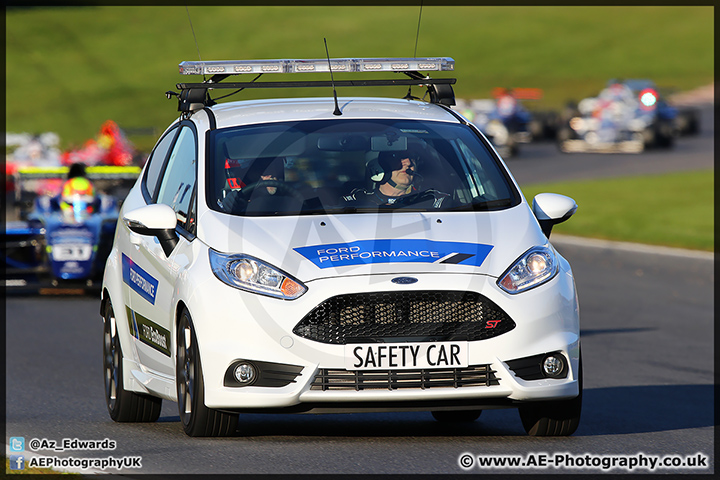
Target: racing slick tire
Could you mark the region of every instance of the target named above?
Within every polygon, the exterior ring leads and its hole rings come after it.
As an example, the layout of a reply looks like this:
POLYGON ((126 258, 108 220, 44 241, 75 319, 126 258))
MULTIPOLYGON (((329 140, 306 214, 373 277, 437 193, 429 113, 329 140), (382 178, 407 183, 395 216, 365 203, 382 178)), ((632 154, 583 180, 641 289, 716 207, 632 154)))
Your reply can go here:
POLYGON ((532 141, 537 141, 545 138, 543 120, 536 117, 528 122, 528 131, 530 132, 532 141))
POLYGON ((206 407, 204 400, 204 385, 201 362, 197 345, 197 341, 191 317, 188 311, 185 307, 180 316, 177 332, 176 371, 177 398, 180 417, 185 433, 190 437, 229 436, 236 432, 239 415, 222 412, 206 407))
POLYGON ((688 108, 684 108, 678 109, 678 112, 676 121, 678 133, 681 136, 697 135, 700 131, 700 114, 698 110, 689 106, 688 108))
POLYGON ((655 146, 657 139, 657 134, 654 128, 650 127, 647 127, 642 131, 644 148, 651 148, 655 146))
POLYGON ((674 141, 674 136, 672 128, 672 125, 666 122, 658 122, 647 127, 643 132, 644 144, 645 148, 672 148, 674 141))
POLYGON ((156 397, 125 390, 123 384, 123 357, 114 312, 111 303, 107 301, 103 317, 103 334, 104 340, 103 345, 104 363, 105 393, 107 408, 112 419, 116 422, 155 422, 159 418, 163 399, 156 397))
POLYGON ((528 403, 519 407, 519 414, 526 433, 531 436, 569 436, 575 432, 579 424, 582 406, 582 393, 583 385, 582 360, 580 359, 578 371, 578 380, 579 392, 577 397, 569 400, 536 402, 528 403))
POLYGON ((658 132, 658 146, 662 148, 669 148, 673 147, 675 135, 673 130, 673 126, 668 122, 662 122, 657 126, 658 132))
POLYGON ((568 126, 566 125, 558 128, 556 135, 556 142, 558 149, 561 153, 570 153, 565 143, 574 138, 574 131, 568 126))
POLYGON ((509 156, 514 157, 519 155, 519 150, 518 141, 517 143, 514 139, 510 139, 508 143, 509 151, 509 156))
POLYGON ((475 421, 480 417, 482 410, 463 410, 461 411, 432 411, 431 413, 435 420, 444 423, 469 423, 475 421))

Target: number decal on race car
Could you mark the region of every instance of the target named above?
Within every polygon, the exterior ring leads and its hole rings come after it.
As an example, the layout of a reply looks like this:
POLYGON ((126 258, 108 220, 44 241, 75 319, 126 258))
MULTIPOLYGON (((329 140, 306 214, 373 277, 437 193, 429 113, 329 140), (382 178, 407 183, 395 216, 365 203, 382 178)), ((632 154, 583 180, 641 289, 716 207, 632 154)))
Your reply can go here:
POLYGON ((85 261, 91 258, 93 247, 89 244, 55 244, 52 249, 52 254, 53 260, 61 262, 66 261, 85 261))

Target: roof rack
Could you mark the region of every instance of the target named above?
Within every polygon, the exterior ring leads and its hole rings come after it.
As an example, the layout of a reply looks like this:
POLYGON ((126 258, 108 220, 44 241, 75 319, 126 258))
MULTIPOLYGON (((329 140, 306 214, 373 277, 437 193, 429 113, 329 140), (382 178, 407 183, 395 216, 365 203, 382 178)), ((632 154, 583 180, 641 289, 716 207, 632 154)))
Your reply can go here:
POLYGON ((431 79, 419 71, 454 71, 454 60, 448 56, 435 58, 378 58, 294 59, 218 61, 184 61, 179 64, 179 70, 182 75, 200 74, 204 75, 211 74, 211 78, 201 83, 179 83, 175 86, 182 92, 166 92, 167 97, 178 96, 178 111, 187 113, 216 103, 209 95, 208 90, 220 89, 272 88, 319 87, 396 86, 422 86, 427 87, 431 103, 441 104, 451 106, 456 104, 452 85, 456 83, 456 78, 431 79), (360 73, 371 72, 392 72, 406 74, 410 79, 348 80, 263 82, 255 82, 260 75, 267 73, 319 73, 332 71, 360 73), (258 74, 252 82, 221 82, 232 75, 258 74))

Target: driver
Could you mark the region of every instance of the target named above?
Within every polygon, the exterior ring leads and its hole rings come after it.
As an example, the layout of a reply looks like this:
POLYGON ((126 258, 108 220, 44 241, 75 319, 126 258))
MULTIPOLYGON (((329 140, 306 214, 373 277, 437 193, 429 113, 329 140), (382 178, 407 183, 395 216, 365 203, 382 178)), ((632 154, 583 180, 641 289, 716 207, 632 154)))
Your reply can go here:
MULTIPOLYGON (((404 151, 386 151, 380 152, 377 159, 368 162, 367 169, 369 177, 374 183, 374 188, 370 191, 358 188, 352 191, 350 195, 343 197, 346 202, 360 201, 365 200, 380 205, 393 205, 402 197, 420 194, 417 187, 422 177, 417 171, 420 158, 419 152, 412 150, 404 151)), ((427 190, 421 195, 433 197, 432 208, 440 208, 445 200, 450 195, 434 190, 427 190)))

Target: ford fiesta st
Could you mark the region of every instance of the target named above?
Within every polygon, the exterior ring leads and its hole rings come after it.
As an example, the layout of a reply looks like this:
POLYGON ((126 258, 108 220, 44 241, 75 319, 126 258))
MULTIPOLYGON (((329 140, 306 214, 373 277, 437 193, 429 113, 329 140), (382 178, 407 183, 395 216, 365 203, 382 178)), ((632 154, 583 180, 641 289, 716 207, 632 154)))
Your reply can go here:
POLYGON ((104 363, 106 402, 112 420, 123 422, 156 421, 162 399, 177 402, 183 429, 190 436, 235 435, 241 413, 333 412, 426 410, 439 421, 473 421, 486 408, 518 408, 523 426, 530 435, 570 435, 578 427, 581 409, 582 376, 577 295, 570 265, 548 241, 552 226, 569 218, 578 208, 572 199, 558 194, 540 194, 529 205, 497 152, 477 128, 452 109, 454 79, 428 77, 418 72, 454 70, 452 58, 182 62, 180 73, 212 75, 207 81, 177 85, 179 117, 160 137, 138 181, 125 199, 104 274, 101 309, 104 326, 104 363), (333 92, 358 85, 408 87, 405 99, 341 97, 256 100, 218 103, 209 96, 222 88, 323 87, 333 92), (304 82, 224 82, 231 74, 310 71, 330 73, 329 79, 304 82), (400 72, 409 78, 382 80, 334 80, 334 72, 400 72), (411 96, 412 86, 427 88, 428 102, 411 96))

